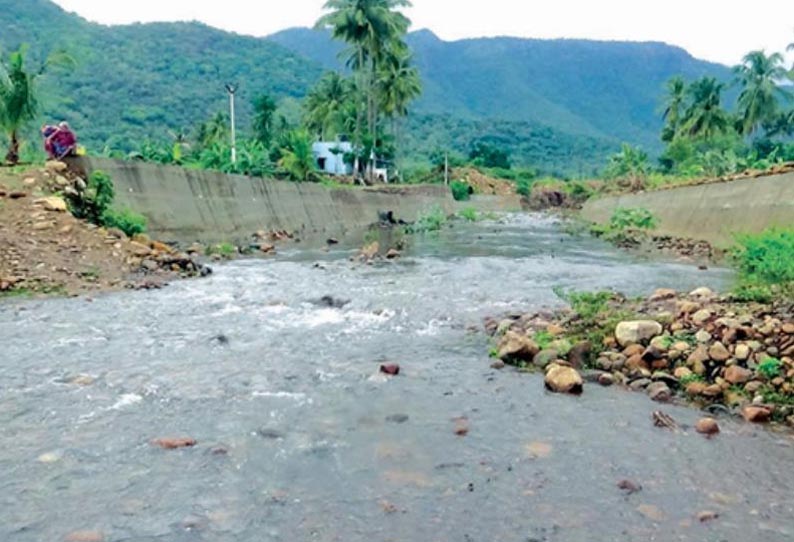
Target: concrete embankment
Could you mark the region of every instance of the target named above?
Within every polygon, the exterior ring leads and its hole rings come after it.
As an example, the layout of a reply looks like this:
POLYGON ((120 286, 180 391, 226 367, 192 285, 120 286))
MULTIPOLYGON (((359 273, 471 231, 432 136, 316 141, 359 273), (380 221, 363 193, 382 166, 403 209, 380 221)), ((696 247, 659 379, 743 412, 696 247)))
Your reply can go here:
POLYGON ((794 227, 794 172, 755 178, 677 188, 617 197, 610 197, 587 201, 580 215, 587 220, 600 223, 608 222, 616 208, 644 208, 649 210, 660 220, 655 234, 703 240, 722 248, 732 246, 736 233, 759 233, 771 227, 794 227))
POLYGON ((317 184, 297 183, 232 175, 161 165, 93 158, 84 158, 74 164, 88 173, 101 170, 112 176, 116 189, 117 205, 145 215, 149 221, 149 232, 159 239, 182 242, 245 242, 256 231, 284 230, 297 233, 305 239, 339 236, 362 230, 377 220, 381 211, 392 211, 396 218, 411 221, 437 205, 450 214, 457 209, 448 189, 442 186, 407 186, 360 188, 331 188, 317 184))

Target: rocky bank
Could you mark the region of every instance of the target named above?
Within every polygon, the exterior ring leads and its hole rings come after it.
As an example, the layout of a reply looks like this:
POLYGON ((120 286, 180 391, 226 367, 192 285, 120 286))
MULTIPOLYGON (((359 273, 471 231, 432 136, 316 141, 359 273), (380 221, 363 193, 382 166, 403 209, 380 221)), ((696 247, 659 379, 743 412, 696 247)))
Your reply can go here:
POLYGON ((606 386, 615 385, 646 394, 657 402, 681 401, 700 406, 713 413, 732 413, 743 416, 748 422, 762 423, 776 421, 794 426, 794 313, 791 306, 737 303, 702 287, 688 294, 681 294, 671 290, 659 290, 646 299, 628 299, 622 296, 601 294, 575 300, 572 309, 509 315, 501 320, 489 319, 485 327, 494 339, 495 369, 510 363, 524 370, 545 371, 546 385, 551 391, 582 393, 582 381, 606 386))

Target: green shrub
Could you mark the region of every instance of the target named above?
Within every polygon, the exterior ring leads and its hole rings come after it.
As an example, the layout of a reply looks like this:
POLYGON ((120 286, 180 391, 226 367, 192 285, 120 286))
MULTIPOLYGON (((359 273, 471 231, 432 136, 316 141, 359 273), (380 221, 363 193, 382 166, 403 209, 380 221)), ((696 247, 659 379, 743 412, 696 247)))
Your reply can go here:
POLYGON ((414 234, 440 231, 448 221, 448 217, 440 206, 435 206, 427 212, 419 217, 415 223, 411 224, 406 227, 406 233, 414 234))
POLYGON ((753 284, 746 282, 740 282, 733 290, 733 297, 736 301, 744 303, 757 303, 766 304, 771 303, 774 299, 774 292, 770 286, 759 284, 753 284))
POLYGON ((780 376, 782 372, 782 362, 778 359, 771 357, 767 357, 758 365, 758 373, 768 380, 772 380, 780 376))
POLYGON ((236 254, 237 250, 236 246, 230 243, 225 242, 215 245, 211 246, 206 249, 206 255, 210 256, 216 254, 228 258, 236 254))
POLYGON ((610 225, 613 229, 620 230, 634 229, 647 230, 651 230, 657 227, 658 221, 649 210, 642 208, 617 208, 614 212, 610 221, 610 225))
POLYGON ((467 207, 463 209, 458 213, 459 217, 471 222, 475 222, 479 220, 478 214, 475 208, 471 207, 467 207))
POLYGON ((451 181, 450 187, 453 197, 457 201, 468 201, 471 197, 471 193, 472 189, 467 183, 459 181, 451 181))
POLYGON ((737 238, 738 246, 734 251, 734 257, 743 278, 747 279, 752 283, 768 284, 769 285, 790 283, 794 282, 794 230, 770 229, 760 234, 750 235, 742 235, 737 238))
POLYGON ((124 232, 127 236, 131 237, 145 232, 147 227, 147 220, 145 216, 136 213, 128 209, 115 210, 109 209, 103 214, 101 219, 102 225, 108 228, 117 228, 124 232))
POLYGON ((531 194, 534 181, 526 179, 520 179, 516 183, 517 187, 516 189, 518 194, 525 197, 529 197, 531 194))
POLYGON ((110 208, 115 196, 114 186, 111 177, 107 174, 98 170, 90 174, 86 188, 82 195, 69 197, 69 204, 73 215, 80 219, 84 219, 98 225, 102 225, 102 217, 110 208))

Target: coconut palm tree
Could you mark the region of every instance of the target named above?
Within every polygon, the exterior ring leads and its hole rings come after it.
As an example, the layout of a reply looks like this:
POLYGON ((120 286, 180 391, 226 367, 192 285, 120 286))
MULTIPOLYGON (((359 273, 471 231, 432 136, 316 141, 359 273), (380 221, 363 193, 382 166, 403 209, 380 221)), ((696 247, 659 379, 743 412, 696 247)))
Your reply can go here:
POLYGON ((412 56, 409 50, 403 47, 397 47, 385 60, 378 73, 377 83, 379 87, 380 107, 386 116, 393 119, 408 116, 408 105, 421 94, 422 90, 420 75, 417 69, 412 66, 412 56))
POLYGON ((323 8, 328 11, 317 23, 317 27, 331 30, 333 38, 349 44, 350 48, 344 53, 347 57, 347 65, 358 74, 357 86, 360 93, 359 101, 367 107, 358 107, 355 138, 355 144, 360 145, 362 141, 363 112, 367 112, 367 123, 371 137, 376 137, 378 114, 377 86, 375 82, 377 69, 383 59, 384 55, 393 42, 401 40, 411 23, 398 9, 412 6, 408 0, 328 0, 323 8))
POLYGON ((318 135, 324 141, 330 132, 336 134, 346 131, 350 125, 350 118, 351 113, 355 114, 352 108, 355 104, 355 89, 352 81, 343 77, 335 72, 328 72, 310 92, 306 99, 304 106, 305 110, 304 123, 311 132, 318 135))
POLYGON ((690 97, 690 104, 686 111, 682 131, 693 137, 701 137, 707 139, 726 132, 730 127, 730 118, 728 114, 722 107, 721 103, 722 95, 725 85, 713 77, 702 77, 691 84, 687 90, 690 97))
POLYGON ((778 115, 781 100, 790 98, 790 94, 780 86, 779 82, 787 77, 787 71, 784 66, 784 59, 782 54, 774 53, 768 56, 762 51, 754 51, 745 56, 742 64, 734 68, 738 80, 742 88, 738 101, 738 109, 737 130, 744 135, 752 135, 761 125, 773 121, 778 115))
POLYGON ((269 145, 273 137, 274 127, 274 119, 277 108, 275 100, 269 94, 262 94, 254 100, 254 111, 253 128, 256 140, 266 147, 269 145))
POLYGON ((14 165, 19 162, 20 142, 20 132, 26 124, 35 119, 38 113, 39 103, 35 87, 36 81, 48 71, 51 67, 72 65, 74 60, 63 52, 53 53, 35 73, 26 68, 27 45, 22 45, 18 50, 11 52, 6 58, 0 58, 0 126, 5 132, 9 141, 9 146, 5 159, 9 164, 14 165))
POLYGON ((676 76, 669 80, 666 86, 667 90, 667 96, 665 100, 664 107, 663 119, 666 123, 662 133, 662 140, 669 143, 678 135, 687 105, 687 86, 685 80, 680 76, 676 76))

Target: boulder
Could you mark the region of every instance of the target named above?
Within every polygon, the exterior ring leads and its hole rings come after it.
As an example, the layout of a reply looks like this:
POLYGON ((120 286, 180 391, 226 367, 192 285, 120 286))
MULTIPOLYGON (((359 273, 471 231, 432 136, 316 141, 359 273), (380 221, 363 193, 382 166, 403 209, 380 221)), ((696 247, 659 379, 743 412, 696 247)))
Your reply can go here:
POLYGON ((656 336, 662 334, 663 330, 662 325, 655 321, 649 320, 644 321, 633 321, 621 322, 616 328, 615 333, 615 337, 620 345, 624 348, 633 344, 637 344, 650 340, 656 336))
POLYGON ((401 252, 396 249, 392 248, 387 252, 385 257, 389 260, 393 260, 397 259, 401 257, 401 252))
POLYGON ((701 434, 708 436, 712 436, 718 434, 720 430, 719 426, 716 420, 712 418, 701 418, 697 423, 695 427, 696 431, 701 434))
POLYGON ((689 296, 696 299, 712 299, 716 296, 714 292, 710 289, 705 287, 701 287, 689 293, 689 296))
POLYGON ((587 364, 587 360, 593 349, 592 343, 589 341, 580 341, 571 348, 567 356, 570 364, 576 368, 580 369, 587 364))
POLYGON ((651 384, 645 389, 651 399, 654 401, 663 403, 668 402, 672 399, 672 393, 668 385, 664 382, 658 381, 651 384))
POLYGON ((536 343, 526 336, 513 331, 508 331, 501 340, 499 344, 497 357, 504 361, 512 360, 519 361, 532 362, 535 355, 539 352, 539 348, 536 343))
POLYGON ((663 301, 675 298, 677 296, 677 292, 672 289, 663 289, 658 289, 647 299, 651 302, 656 302, 663 301))
POLYGON ((691 317, 692 322, 698 325, 702 325, 706 323, 712 316, 712 312, 706 309, 702 309, 693 314, 691 317))
POLYGON ((51 197, 41 198, 36 200, 34 203, 41 206, 48 211, 55 212, 67 212, 67 205, 65 201, 61 198, 56 196, 51 197))
POLYGON ((551 391, 557 393, 580 394, 583 392, 583 380, 580 374, 574 368, 557 364, 552 364, 548 369, 546 374, 545 383, 546 388, 551 391))
POLYGON ((736 365, 732 365, 725 370, 724 379, 732 385, 738 385, 748 383, 753 377, 753 372, 750 370, 736 365))
POLYGON ((708 353, 711 360, 718 362, 724 362, 730 359, 731 355, 728 349, 720 342, 716 342, 709 347, 708 353))
POLYGON ((548 349, 547 350, 543 350, 536 354, 533 359, 533 363, 537 368, 542 369, 546 369, 546 367, 558 359, 559 359, 559 355, 557 351, 548 349))
POLYGON ((766 423, 770 421, 772 413, 770 409, 763 406, 749 405, 743 408, 742 413, 743 416, 746 421, 752 423, 766 423))

